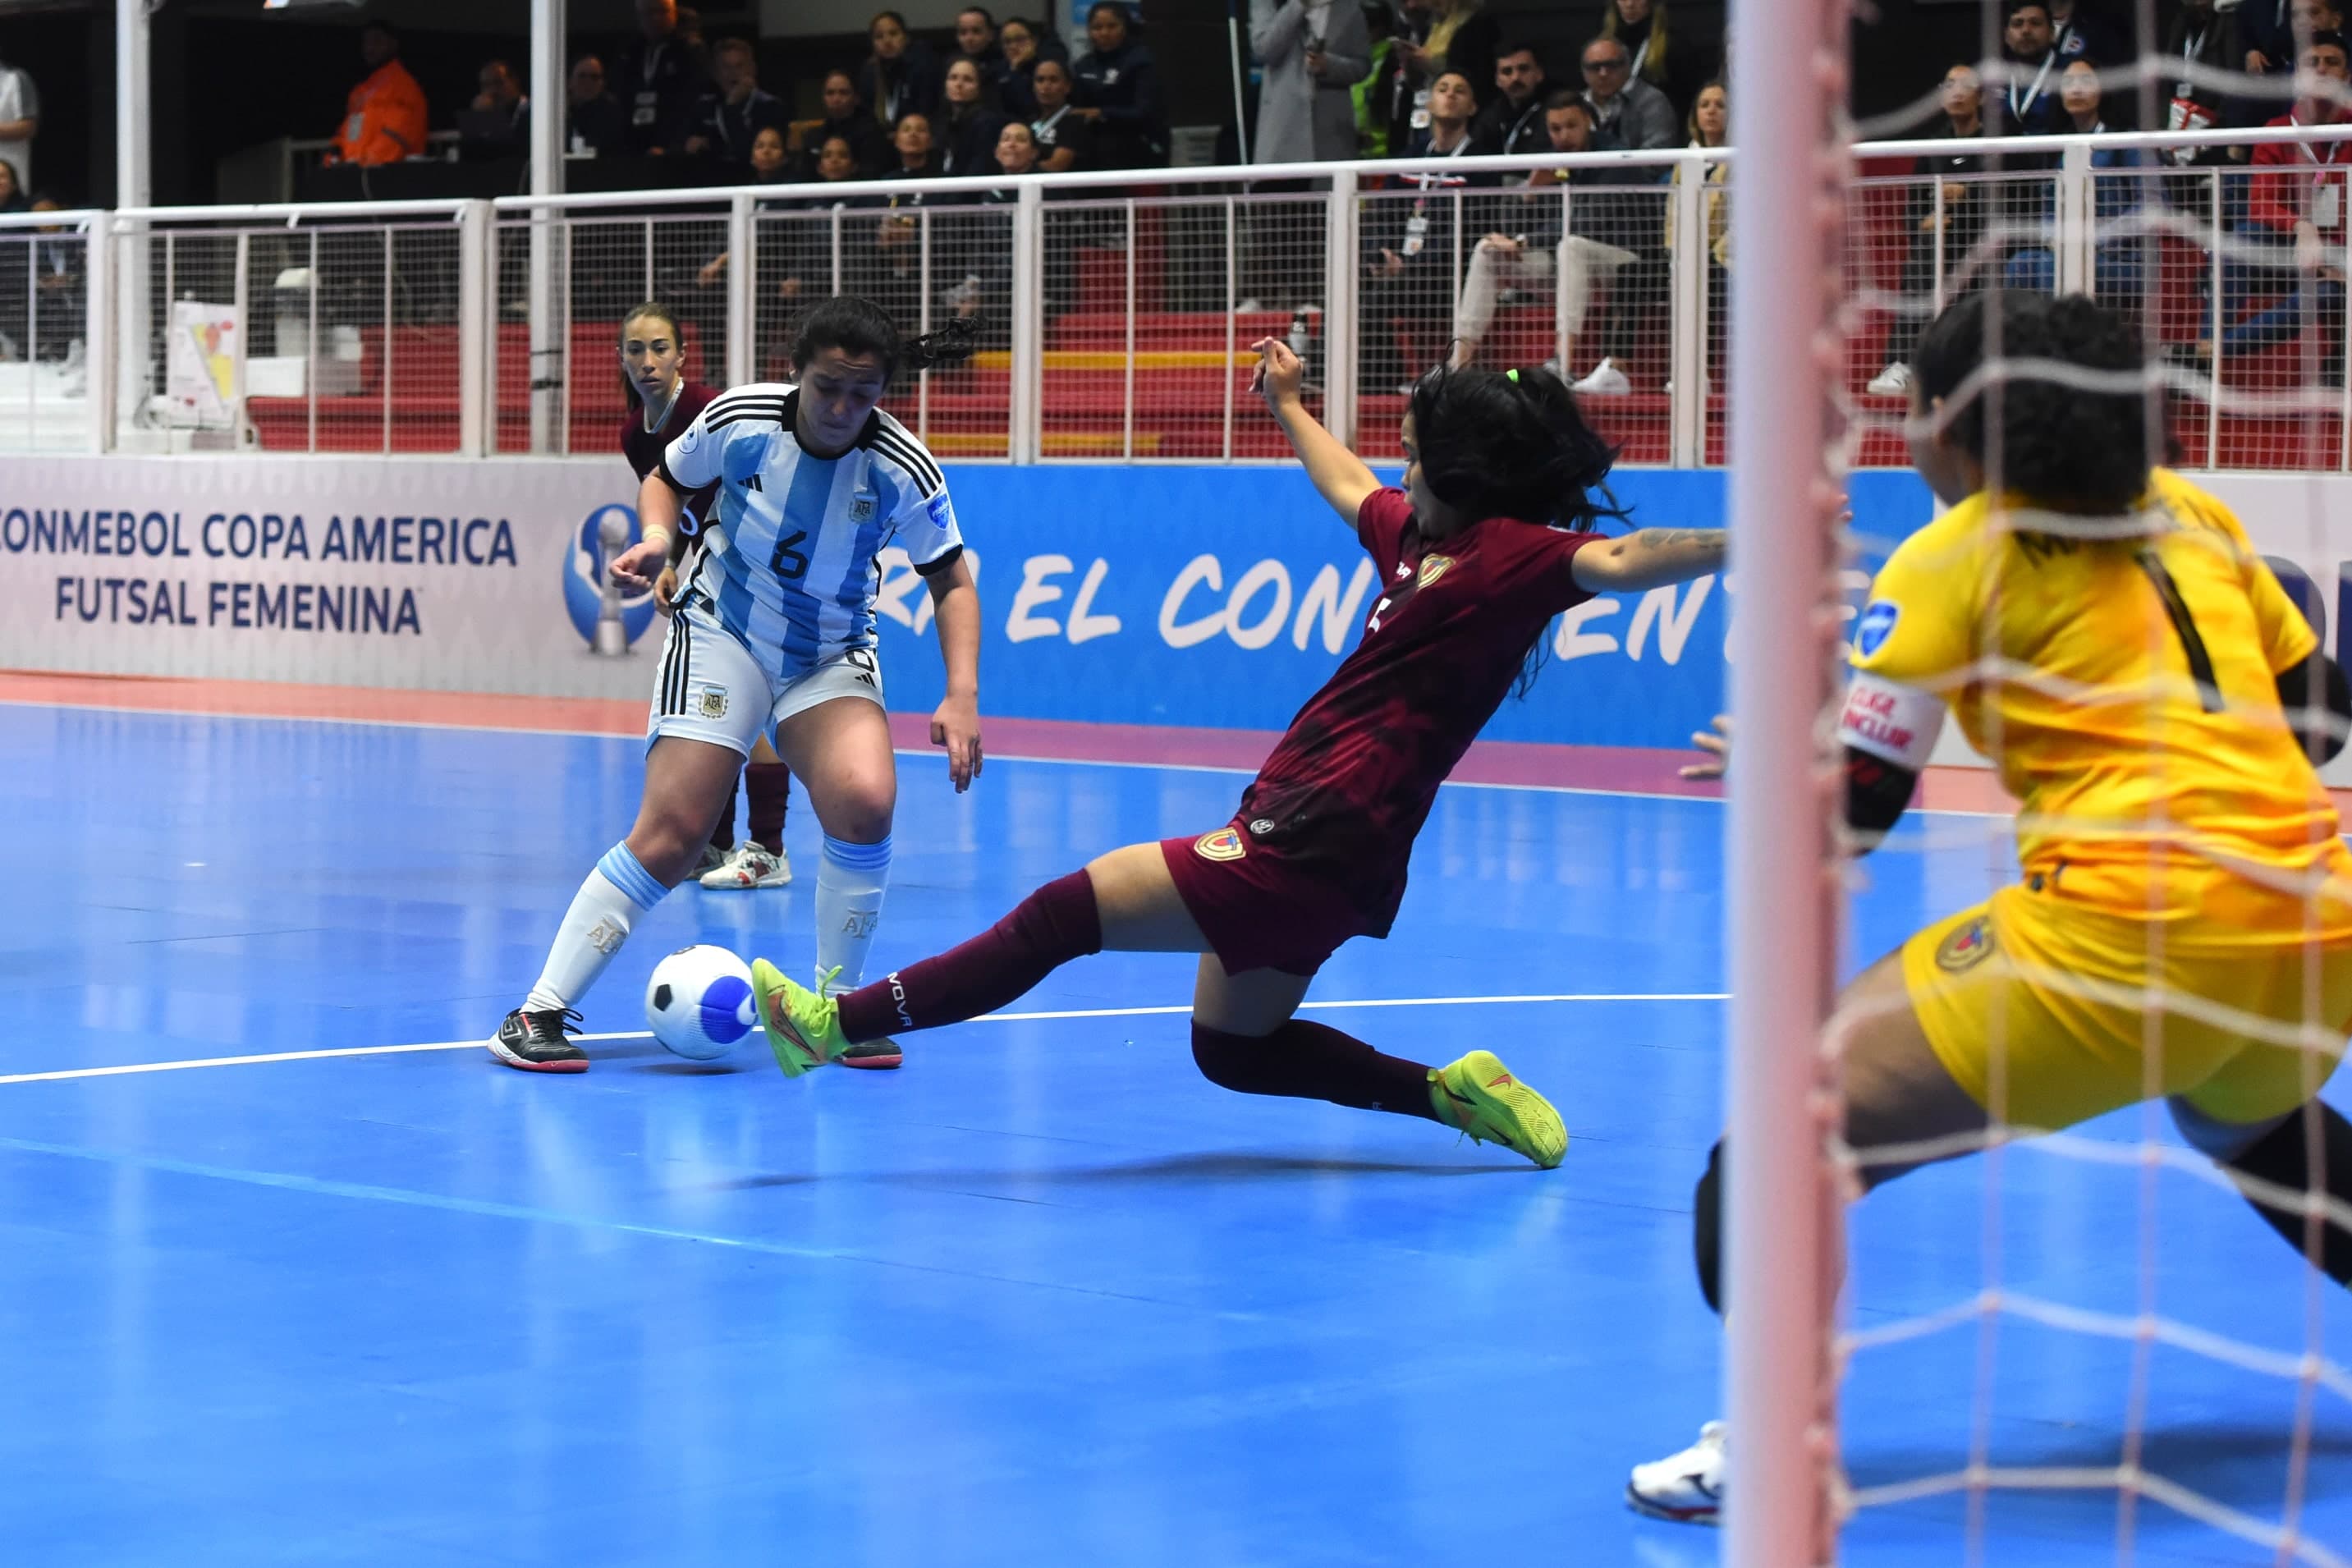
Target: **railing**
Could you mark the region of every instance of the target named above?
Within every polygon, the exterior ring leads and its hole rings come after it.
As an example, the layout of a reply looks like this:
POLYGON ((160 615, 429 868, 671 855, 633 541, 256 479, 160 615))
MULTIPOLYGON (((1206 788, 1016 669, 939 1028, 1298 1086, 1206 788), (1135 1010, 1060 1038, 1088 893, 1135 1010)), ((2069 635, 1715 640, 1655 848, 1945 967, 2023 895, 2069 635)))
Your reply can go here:
MULTIPOLYGON (((466 455, 614 451, 625 406, 614 352, 623 311, 656 298, 678 313, 694 375, 725 384, 786 376, 799 317, 834 292, 872 294, 911 332, 974 314, 982 347, 971 364, 913 376, 889 405, 943 457, 982 460, 1260 461, 1287 455, 1280 432, 1244 389, 1254 341, 1280 334, 1306 351, 1316 411, 1368 458, 1393 458, 1409 380, 1449 353, 1509 365, 1551 361, 1587 384, 1581 404, 1630 462, 1699 468, 1725 460, 1727 276, 1737 258, 1729 153, 1681 152, 844 184, 647 192, 562 198, 178 208, 0 216, 0 452, 205 450, 466 455)), ((2108 154, 2283 139, 2278 132, 2039 138, 1974 144, 2008 161, 2001 172, 1938 181, 1907 172, 1911 157, 1970 150, 1950 140, 1856 147, 1843 299, 1855 462, 1900 465, 1903 398, 1883 374, 1939 305, 1984 284, 2089 290, 2145 321, 2149 343, 2169 351, 2175 456, 2189 466, 2344 468, 2352 459, 2340 247, 2315 272, 2247 216, 2251 176, 2242 166, 2111 166, 2108 154)))

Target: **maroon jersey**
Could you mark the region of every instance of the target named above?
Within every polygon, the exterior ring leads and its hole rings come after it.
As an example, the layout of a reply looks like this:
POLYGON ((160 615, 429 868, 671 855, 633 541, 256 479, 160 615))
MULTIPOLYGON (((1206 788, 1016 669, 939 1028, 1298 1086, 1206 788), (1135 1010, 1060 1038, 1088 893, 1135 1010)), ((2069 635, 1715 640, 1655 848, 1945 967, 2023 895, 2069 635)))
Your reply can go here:
POLYGON ((1343 892, 1367 918, 1368 934, 1385 935, 1403 894, 1409 852, 1440 786, 1507 694, 1531 646, 1559 613, 1591 596, 1574 584, 1570 563, 1577 550, 1600 536, 1505 518, 1487 519, 1433 544, 1421 540, 1403 491, 1382 488, 1362 502, 1359 535, 1381 574, 1384 591, 1370 613, 1361 642, 1297 716, 1245 794, 1238 817, 1250 843, 1313 870, 1343 892))
MULTIPOLYGON (((624 453, 640 481, 657 466, 670 442, 684 432, 719 394, 718 389, 688 380, 683 384, 669 414, 656 431, 646 431, 641 408, 634 404, 624 420, 621 441, 624 453)), ((708 516, 719 485, 715 482, 681 500, 681 526, 684 532, 694 533, 708 516)))

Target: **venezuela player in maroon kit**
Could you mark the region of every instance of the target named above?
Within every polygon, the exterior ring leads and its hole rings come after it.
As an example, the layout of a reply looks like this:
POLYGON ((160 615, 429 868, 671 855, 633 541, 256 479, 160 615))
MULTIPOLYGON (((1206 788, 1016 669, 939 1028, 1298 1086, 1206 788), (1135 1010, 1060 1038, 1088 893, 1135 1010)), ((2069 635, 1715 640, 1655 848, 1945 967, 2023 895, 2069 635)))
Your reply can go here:
MULTIPOLYGON (((718 389, 683 375, 683 337, 674 313, 665 305, 650 302, 633 309, 622 321, 619 349, 629 406, 620 433, 623 451, 640 482, 658 465, 670 442, 685 432, 719 394, 718 389)), ((730 889, 781 886, 792 881, 782 839, 791 773, 764 736, 757 744, 742 775, 750 795, 749 836, 741 847, 733 844, 734 802, 730 795, 699 868, 700 884, 708 889, 730 889)), ((689 531, 712 516, 719 485, 716 481, 681 501, 682 525, 673 542, 673 560, 656 583, 656 596, 667 614, 677 587, 677 568, 690 544, 689 531)))
POLYGON ((1265 340, 1254 377, 1322 496, 1356 531, 1384 583, 1358 647, 1296 717, 1227 824, 1207 833, 1119 848, 1040 889, 986 933, 866 986, 822 1000, 760 960, 753 972, 772 1049, 789 1076, 837 1058, 856 1042, 966 1020, 1006 1005, 1065 962, 1103 950, 1202 953, 1192 1010, 1194 1059, 1210 1080, 1242 1092, 1307 1098, 1429 1119, 1554 1167, 1568 1141, 1558 1112, 1483 1049, 1438 1068, 1395 1058, 1295 1013, 1319 965, 1349 937, 1387 935, 1403 894, 1409 853, 1441 784, 1515 684, 1524 689, 1553 618, 1598 592, 1645 590, 1722 569, 1725 536, 1717 531, 1647 530, 1609 539, 1588 530, 1609 512, 1593 500, 1613 454, 1585 425, 1566 385, 1545 371, 1433 370, 1415 384, 1402 430, 1407 487, 1390 489, 1302 407, 1300 362, 1280 340, 1265 340))

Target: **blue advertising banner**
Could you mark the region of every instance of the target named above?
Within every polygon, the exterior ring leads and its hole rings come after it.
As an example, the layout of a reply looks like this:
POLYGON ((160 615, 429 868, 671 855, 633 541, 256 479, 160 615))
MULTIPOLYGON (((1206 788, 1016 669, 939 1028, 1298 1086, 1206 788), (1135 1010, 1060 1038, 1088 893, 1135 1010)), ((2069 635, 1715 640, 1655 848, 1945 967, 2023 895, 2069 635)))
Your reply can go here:
MULTIPOLYGON (((1081 721, 1279 730, 1355 645, 1376 598, 1373 570, 1352 535, 1296 468, 950 466, 947 473, 985 605, 982 711, 1081 721)), ((1635 596, 1601 596, 1557 619, 1547 639, 1546 668, 1525 700, 1507 700, 1486 732, 1494 740, 1674 748, 1722 706, 1731 585, 1709 577, 1635 596)), ((921 711, 937 703, 944 685, 927 594, 901 552, 886 552, 881 595, 882 659, 893 709, 921 711)), ((1726 510, 1721 472, 1626 471, 1612 481, 1634 526, 1721 526, 1726 510)), ((1871 473, 1853 478, 1854 527, 1872 547, 1849 584, 1852 606, 1886 549, 1934 515, 1927 487, 1909 473, 1871 473)))

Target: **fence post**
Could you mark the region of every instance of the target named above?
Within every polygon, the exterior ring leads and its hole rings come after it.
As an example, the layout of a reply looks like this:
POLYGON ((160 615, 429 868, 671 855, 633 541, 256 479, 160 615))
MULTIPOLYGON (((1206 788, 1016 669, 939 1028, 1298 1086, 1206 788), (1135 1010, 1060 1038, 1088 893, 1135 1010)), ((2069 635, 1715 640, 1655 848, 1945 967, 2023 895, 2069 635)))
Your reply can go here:
POLYGON ((753 198, 749 193, 739 193, 731 198, 730 209, 724 356, 725 385, 741 386, 758 379, 754 344, 757 266, 755 247, 757 242, 753 198))
POLYGON ((1013 463, 1036 463, 1042 456, 1041 415, 1044 298, 1041 186, 1031 181, 1021 187, 1013 215, 1013 248, 1011 404, 1007 457, 1013 463))
POLYGON ((457 246, 460 403, 459 455, 483 458, 494 449, 495 406, 493 342, 497 326, 494 289, 493 209, 488 200, 474 199, 461 203, 457 214, 457 246))
POLYGON ((116 345, 118 323, 114 311, 114 286, 116 250, 113 216, 110 212, 94 219, 88 225, 85 255, 86 291, 84 353, 85 394, 90 450, 102 454, 115 447, 116 390, 120 381, 116 345))
POLYGON ((535 206, 529 214, 528 298, 530 349, 530 452, 542 456, 557 451, 557 427, 561 414, 563 355, 568 331, 568 303, 559 317, 559 279, 569 229, 557 211, 535 206))
POLYGON ((2095 216, 2094 178, 2090 161, 2091 148, 2087 141, 2075 141, 2065 147, 2057 174, 2053 203, 2056 221, 2053 242, 2056 259, 2055 276, 2058 293, 2090 292, 2094 280, 2095 216))
POLYGON ((1669 196, 1675 243, 1670 259, 1670 464, 1678 468, 1693 468, 1702 466, 1707 368, 1702 352, 1707 331, 1706 313, 1709 242, 1704 205, 1710 165, 1700 158, 1687 158, 1675 164, 1669 196))
POLYGON ((1352 446, 1356 438, 1358 362, 1360 320, 1359 306, 1358 176, 1352 169, 1334 174, 1327 201, 1324 306, 1325 360, 1323 423, 1341 443, 1352 446))

